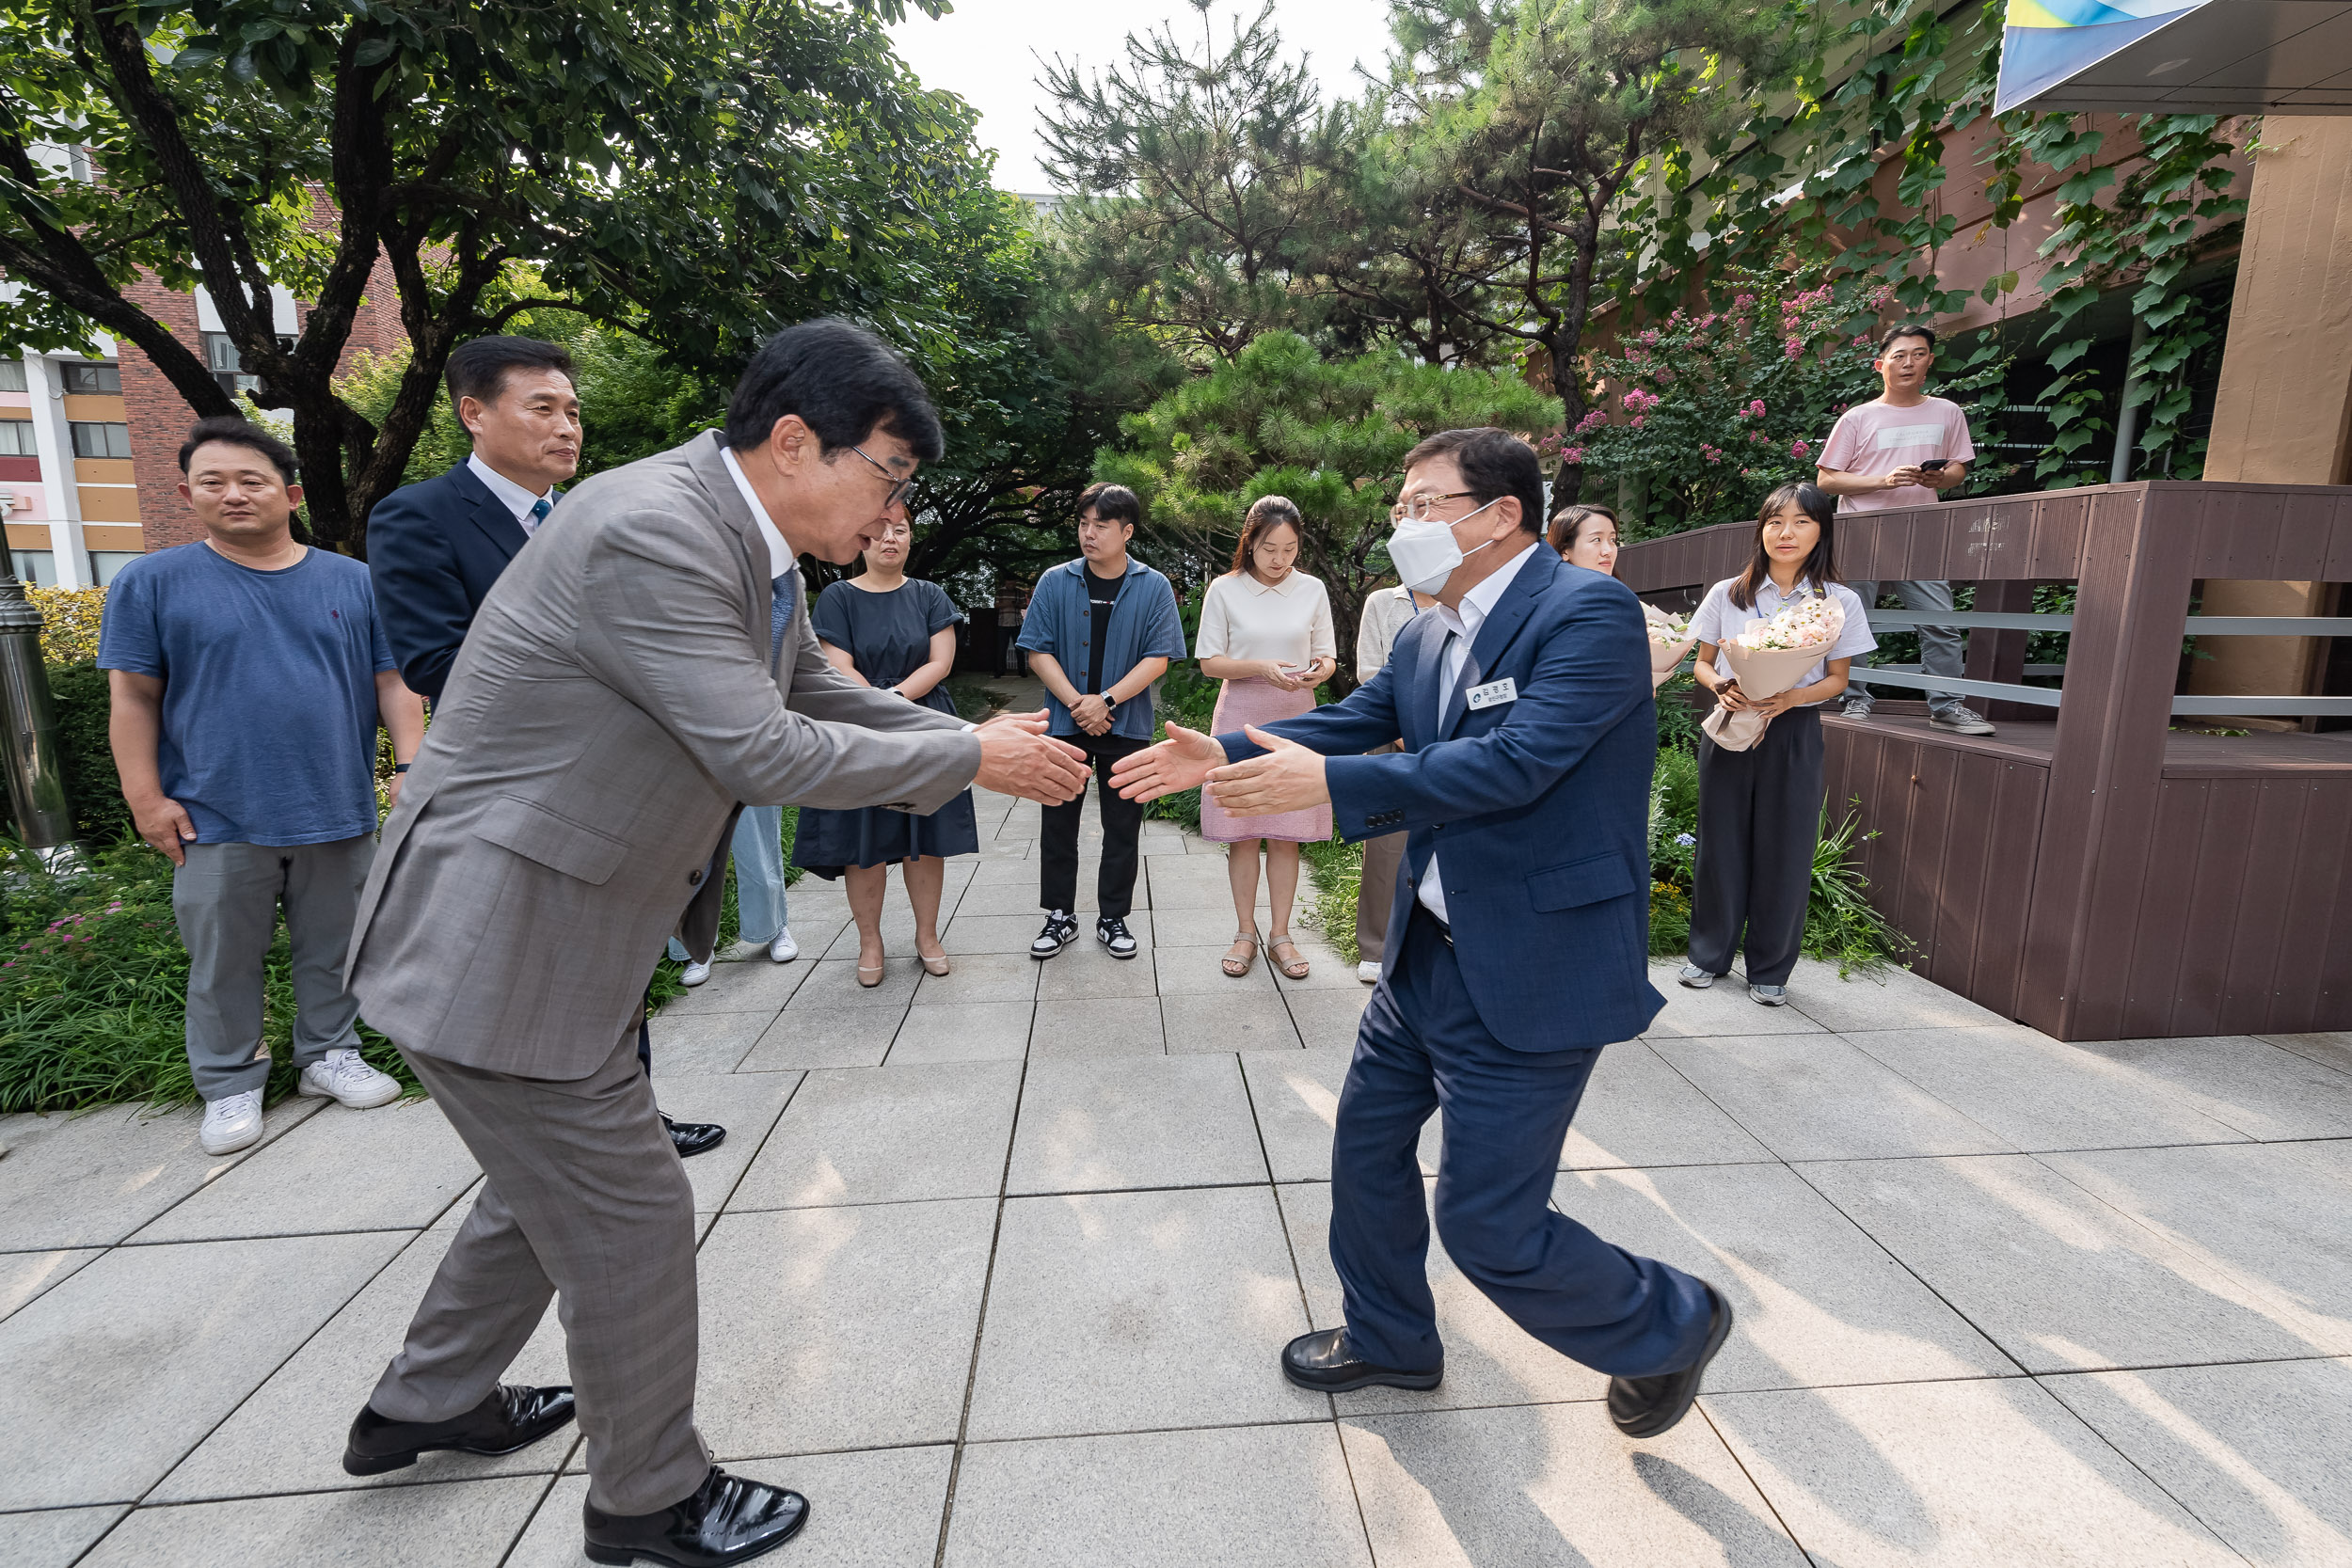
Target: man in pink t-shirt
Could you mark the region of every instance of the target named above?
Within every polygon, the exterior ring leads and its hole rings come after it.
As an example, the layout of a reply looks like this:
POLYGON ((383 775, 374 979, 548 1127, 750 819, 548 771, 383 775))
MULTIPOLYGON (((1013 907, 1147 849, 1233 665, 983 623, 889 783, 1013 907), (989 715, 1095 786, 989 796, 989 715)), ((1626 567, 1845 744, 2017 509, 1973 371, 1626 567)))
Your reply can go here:
MULTIPOLYGON (((1883 396, 1841 414, 1821 451, 1817 472, 1818 485, 1838 498, 1841 513, 1864 513, 1921 505, 1939 499, 1939 492, 1962 483, 1975 454, 1964 414, 1957 404, 1924 392, 1934 354, 1935 333, 1922 325, 1899 325, 1883 335, 1873 366, 1882 377, 1883 396)), ((1953 601, 1949 582, 1938 580, 1850 583, 1866 607, 1875 607, 1881 586, 1890 587, 1904 609, 1915 610, 1950 610, 1953 601)), ((1962 633, 1953 626, 1917 627, 1923 673, 1956 680, 1962 675, 1962 633)), ((1928 692, 1931 725, 1964 735, 1992 736, 1995 727, 1948 691, 1928 692)), ((1847 718, 1867 719, 1873 703, 1869 687, 1854 679, 1846 695, 1843 711, 1847 718)))

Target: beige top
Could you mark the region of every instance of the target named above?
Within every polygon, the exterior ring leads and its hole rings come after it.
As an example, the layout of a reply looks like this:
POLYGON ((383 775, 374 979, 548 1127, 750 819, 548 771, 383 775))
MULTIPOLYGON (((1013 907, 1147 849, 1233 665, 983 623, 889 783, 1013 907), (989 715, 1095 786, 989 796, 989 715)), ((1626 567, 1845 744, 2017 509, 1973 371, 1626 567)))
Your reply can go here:
POLYGON ((1247 572, 1221 576, 1211 582, 1205 594, 1194 651, 1195 658, 1226 657, 1248 660, 1275 660, 1301 669, 1312 659, 1335 657, 1336 645, 1332 615, 1324 583, 1311 576, 1295 569, 1278 584, 1269 586, 1247 572))
POLYGON ((1360 683, 1370 681, 1389 661, 1396 637, 1417 611, 1409 591, 1400 585, 1375 591, 1366 596, 1360 617, 1357 649, 1356 679, 1360 683))

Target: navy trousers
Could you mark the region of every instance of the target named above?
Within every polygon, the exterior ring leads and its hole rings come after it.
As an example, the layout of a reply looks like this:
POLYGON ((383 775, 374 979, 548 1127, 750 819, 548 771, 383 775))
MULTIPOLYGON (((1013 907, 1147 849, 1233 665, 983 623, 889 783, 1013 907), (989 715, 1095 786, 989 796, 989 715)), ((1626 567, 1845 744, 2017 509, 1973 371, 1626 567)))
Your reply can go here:
POLYGON ((1417 1371, 1438 1368, 1444 1359, 1425 1270, 1429 1226, 1416 1148, 1421 1129, 1434 1111, 1443 1117, 1443 1148, 1434 1199, 1438 1233, 1460 1271, 1528 1333, 1570 1358, 1611 1375, 1638 1376, 1677 1370, 1695 1359, 1709 1325, 1711 1304, 1700 1281, 1663 1263, 1632 1255, 1549 1207, 1565 1138, 1599 1047, 1538 1053, 1516 1053, 1496 1040, 1479 1020, 1440 923, 1416 904, 1399 953, 1392 939, 1388 974, 1366 1005, 1335 1128, 1330 1251, 1343 1287, 1350 1350, 1377 1365, 1417 1371))

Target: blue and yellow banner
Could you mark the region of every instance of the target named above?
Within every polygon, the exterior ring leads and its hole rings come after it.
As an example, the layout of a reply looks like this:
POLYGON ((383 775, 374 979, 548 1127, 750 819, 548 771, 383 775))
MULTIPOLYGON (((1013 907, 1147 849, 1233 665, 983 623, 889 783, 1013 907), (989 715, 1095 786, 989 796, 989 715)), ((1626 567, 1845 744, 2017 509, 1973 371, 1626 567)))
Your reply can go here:
POLYGON ((2008 0, 2003 49, 1995 107, 1997 113, 2015 108, 2178 18, 2201 8, 2207 0, 2008 0))

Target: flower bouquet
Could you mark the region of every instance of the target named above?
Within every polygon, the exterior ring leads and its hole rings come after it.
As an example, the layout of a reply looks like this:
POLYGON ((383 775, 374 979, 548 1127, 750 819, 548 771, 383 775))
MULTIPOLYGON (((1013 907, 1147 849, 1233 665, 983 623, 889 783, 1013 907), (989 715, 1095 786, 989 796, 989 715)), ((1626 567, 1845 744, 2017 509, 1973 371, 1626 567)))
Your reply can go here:
POLYGON ((1654 691, 1671 677, 1679 662, 1688 655, 1696 641, 1689 629, 1688 617, 1673 617, 1645 603, 1643 605, 1650 648, 1654 691))
MULTIPOLYGON (((1744 698, 1762 701, 1798 685, 1814 664, 1821 660, 1843 633, 1844 611, 1836 600, 1824 596, 1790 601, 1769 620, 1751 619, 1743 631, 1721 646, 1744 698)), ((1760 739, 1771 720, 1751 710, 1735 711, 1719 705, 1701 726, 1719 747, 1735 752, 1750 749, 1760 739)))

